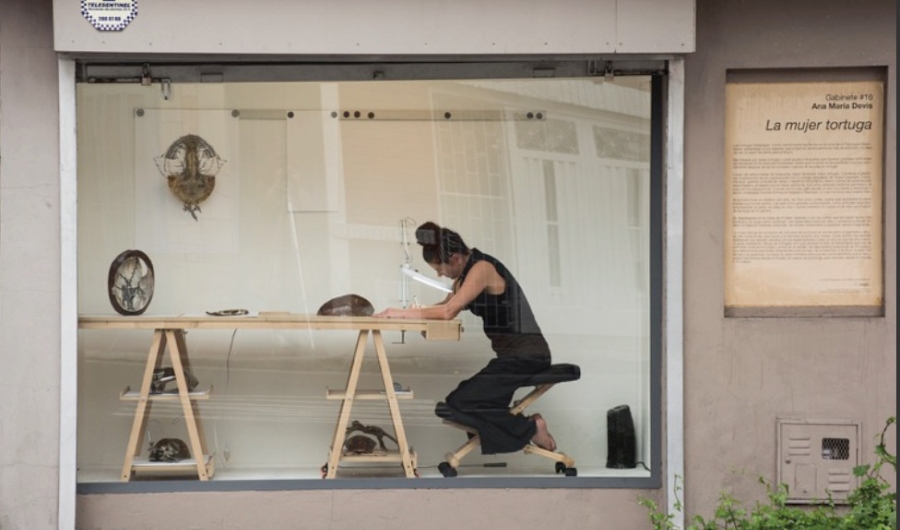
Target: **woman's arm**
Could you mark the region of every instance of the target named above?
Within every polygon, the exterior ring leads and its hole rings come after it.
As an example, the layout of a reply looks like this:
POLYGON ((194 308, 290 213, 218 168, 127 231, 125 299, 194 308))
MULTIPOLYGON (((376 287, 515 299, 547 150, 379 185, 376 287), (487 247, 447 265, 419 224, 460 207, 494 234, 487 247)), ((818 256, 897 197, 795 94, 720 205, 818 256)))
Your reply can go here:
POLYGON ((433 319, 440 320, 450 320, 454 318, 473 300, 487 288, 491 293, 498 287, 498 280, 503 285, 500 289, 501 293, 506 284, 491 263, 484 261, 479 261, 473 265, 462 284, 440 304, 422 307, 398 308, 389 308, 372 316, 379 318, 433 319))

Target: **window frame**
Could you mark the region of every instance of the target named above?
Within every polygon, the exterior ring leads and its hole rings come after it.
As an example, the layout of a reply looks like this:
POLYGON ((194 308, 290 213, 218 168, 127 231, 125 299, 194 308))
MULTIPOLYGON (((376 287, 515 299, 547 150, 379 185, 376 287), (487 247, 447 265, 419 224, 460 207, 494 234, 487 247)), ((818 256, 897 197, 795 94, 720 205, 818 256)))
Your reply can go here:
MULTIPOLYGON (((344 478, 328 481, 316 479, 279 480, 275 479, 211 481, 166 480, 96 483, 76 483, 76 494, 118 493, 147 493, 189 491, 248 491, 361 489, 545 488, 661 488, 663 466, 669 467, 662 454, 662 389, 663 333, 667 326, 663 320, 664 284, 663 239, 665 230, 664 205, 664 181, 668 64, 660 61, 615 62, 618 75, 651 75, 650 188, 649 192, 650 260, 650 446, 652 466, 649 477, 570 477, 563 480, 553 477, 486 477, 417 481, 400 478, 344 478)), ((319 64, 307 71, 294 65, 239 64, 218 69, 227 81, 281 81, 296 80, 323 81, 362 78, 380 67, 391 73, 391 79, 468 79, 507 78, 530 77, 539 69, 553 69, 559 77, 585 77, 585 61, 518 62, 431 64, 404 63, 352 65, 340 64, 319 64)), ((61 394, 77 395, 77 272, 70 267, 69 272, 63 272, 63 359, 62 373, 76 376, 63 376, 61 394)), ((109 76, 127 80, 135 78, 129 74, 142 70, 142 64, 78 62, 60 59, 60 98, 74 97, 74 82, 99 82, 109 76), (64 90, 63 73, 73 80, 70 94, 64 90)), ((77 255, 76 191, 77 170, 61 161, 63 249, 62 260, 77 255)), ((213 64, 199 63, 151 67, 154 81, 189 82, 200 81, 213 64)), ((71 423, 61 434, 76 433, 77 414, 66 414, 77 409, 76 404, 64 402, 61 422, 71 423)), ((76 125, 73 103, 71 115, 61 111, 61 146, 70 120, 73 137, 76 125)), ((74 480, 74 445, 67 452, 61 443, 61 468, 65 462, 71 466, 74 480)), ((73 153, 64 153, 63 159, 75 160, 73 153)))

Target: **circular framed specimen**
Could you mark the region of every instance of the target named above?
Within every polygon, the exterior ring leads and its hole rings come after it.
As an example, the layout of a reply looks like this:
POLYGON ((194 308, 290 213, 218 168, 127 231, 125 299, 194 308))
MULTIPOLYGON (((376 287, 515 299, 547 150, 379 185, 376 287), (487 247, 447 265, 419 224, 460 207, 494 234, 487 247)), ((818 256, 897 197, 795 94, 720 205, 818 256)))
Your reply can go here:
POLYGON ((126 316, 142 314, 147 308, 152 300, 154 288, 154 269, 151 261, 145 253, 139 250, 126 250, 118 255, 113 261, 110 266, 108 278, 108 295, 113 308, 119 313, 126 316))

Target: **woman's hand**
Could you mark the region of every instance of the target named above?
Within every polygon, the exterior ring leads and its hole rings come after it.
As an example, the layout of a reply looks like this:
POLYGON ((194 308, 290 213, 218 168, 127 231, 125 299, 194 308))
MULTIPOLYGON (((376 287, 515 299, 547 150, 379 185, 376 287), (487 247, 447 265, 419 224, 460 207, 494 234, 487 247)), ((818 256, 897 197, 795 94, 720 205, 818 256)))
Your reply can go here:
MULTIPOLYGON (((414 319, 451 320, 456 317, 459 311, 453 309, 446 301, 436 305, 426 306, 420 306, 417 304, 407 308, 402 308, 390 307, 372 316, 375 318, 414 319)), ((453 295, 447 300, 452 299, 453 295)))
POLYGON ((404 309, 391 307, 373 315, 371 315, 375 318, 404 318, 403 311, 404 313, 404 309))

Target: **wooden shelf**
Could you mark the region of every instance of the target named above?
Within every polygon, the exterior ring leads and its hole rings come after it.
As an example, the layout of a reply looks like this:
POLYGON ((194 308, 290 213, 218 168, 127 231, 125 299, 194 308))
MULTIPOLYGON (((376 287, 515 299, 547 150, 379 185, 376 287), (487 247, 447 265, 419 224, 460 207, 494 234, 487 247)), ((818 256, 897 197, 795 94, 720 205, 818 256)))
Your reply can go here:
MULTIPOLYGON (((356 400, 386 400, 387 396, 386 391, 382 390, 357 390, 352 397, 356 400)), ((330 400, 342 400, 347 399, 346 390, 328 389, 325 397, 330 400)), ((394 392, 397 399, 413 399, 413 392, 409 389, 394 392)))
MULTIPOLYGON (((378 450, 369 454, 358 454, 350 452, 344 452, 341 456, 341 462, 364 462, 368 463, 375 462, 402 462, 403 456, 399 450, 378 450)), ((415 464, 416 456, 414 450, 410 447, 409 454, 415 464)))
MULTIPOLYGON (((149 394, 146 399, 153 401, 176 401, 180 400, 180 395, 176 392, 165 392, 163 393, 149 394)), ((129 386, 124 389, 120 395, 120 401, 141 401, 141 396, 139 391, 132 391, 129 386)), ((189 399, 194 400, 203 400, 208 399, 213 388, 211 385, 210 387, 204 390, 191 392, 188 393, 189 399)))
MULTIPOLYGON (((196 475, 197 471, 197 461, 193 458, 185 459, 178 462, 152 462, 145 458, 135 458, 131 467, 135 473, 172 474, 185 474, 196 475)), ((214 473, 214 460, 212 455, 203 455, 203 462, 207 470, 207 474, 211 477, 214 473)))

